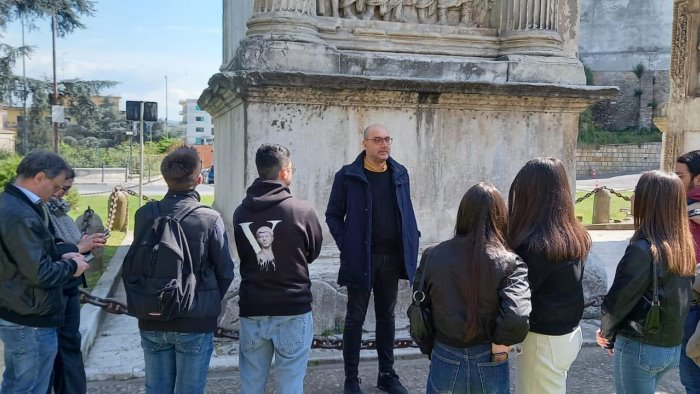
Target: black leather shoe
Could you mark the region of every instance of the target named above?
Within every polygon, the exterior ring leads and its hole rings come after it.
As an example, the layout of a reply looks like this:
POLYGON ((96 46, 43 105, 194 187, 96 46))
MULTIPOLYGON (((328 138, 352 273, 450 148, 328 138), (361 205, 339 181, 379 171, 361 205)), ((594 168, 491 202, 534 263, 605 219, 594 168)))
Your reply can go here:
POLYGON ((347 378, 346 376, 344 384, 344 394, 363 394, 363 393, 360 387, 361 380, 358 378, 347 378))
POLYGON ((377 381, 377 388, 380 390, 385 391, 391 394, 408 394, 407 389, 399 382, 399 376, 394 372, 389 373, 379 373, 377 381))

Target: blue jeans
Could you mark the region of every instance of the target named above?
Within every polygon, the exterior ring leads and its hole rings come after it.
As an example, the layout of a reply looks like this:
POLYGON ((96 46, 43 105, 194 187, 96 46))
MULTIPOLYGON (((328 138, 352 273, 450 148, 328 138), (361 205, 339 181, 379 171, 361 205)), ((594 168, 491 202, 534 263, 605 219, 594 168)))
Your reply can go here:
POLYGON ((52 369, 57 350, 57 328, 38 328, 20 325, 0 319, 0 339, 4 344, 4 357, 5 369, 0 394, 21 394, 26 393, 45 394, 49 387, 52 369))
POLYGON ((144 352, 146 393, 204 393, 206 385, 208 368, 213 350, 213 333, 185 333, 158 331, 141 331, 141 345, 144 352))
MULTIPOLYGON (((81 351, 81 335, 79 331, 80 321, 80 303, 79 294, 76 289, 76 294, 68 296, 66 301, 64 325, 57 330, 58 336, 58 352, 55 359, 52 376, 52 383, 54 394, 86 394, 86 377, 83 359, 81 351)), ((46 394, 51 394, 50 391, 46 394)))
POLYGON ((680 379, 686 390, 686 394, 700 394, 700 367, 691 359, 687 356, 685 351, 688 340, 692 336, 696 329, 698 321, 700 321, 700 305, 692 305, 689 310, 687 318, 684 325, 684 335, 681 352, 679 370, 680 368, 680 379))
POLYGON ((313 325, 312 312, 300 315, 286 316, 275 316, 241 317, 240 322, 240 346, 239 359, 241 383, 240 394, 257 394, 264 393, 269 374, 271 361, 274 353, 275 361, 276 389, 277 394, 303 393, 303 386, 311 344, 313 339, 313 325))
POLYGON ((662 347, 645 344, 619 335, 615 340, 613 362, 613 374, 617 394, 653 394, 658 382, 663 375, 672 369, 678 367, 681 345, 673 347, 662 347))
POLYGON ((436 342, 432 353, 429 374, 427 383, 426 394, 441 393, 509 393, 509 371, 508 360, 492 362, 491 344, 478 345, 466 348, 456 348, 436 342))

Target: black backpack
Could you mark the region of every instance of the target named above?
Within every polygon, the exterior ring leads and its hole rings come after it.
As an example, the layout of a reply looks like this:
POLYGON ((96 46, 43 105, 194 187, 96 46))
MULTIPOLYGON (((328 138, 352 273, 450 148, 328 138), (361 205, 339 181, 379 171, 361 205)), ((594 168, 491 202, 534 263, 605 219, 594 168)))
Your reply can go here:
POLYGON ((186 205, 166 216, 161 215, 158 202, 149 202, 148 217, 153 221, 153 225, 141 238, 133 242, 123 261, 122 275, 127 297, 127 303, 129 314, 140 319, 165 321, 185 315, 191 308, 194 301, 196 282, 191 256, 185 234, 180 224, 186 216, 203 205, 196 203, 186 205))

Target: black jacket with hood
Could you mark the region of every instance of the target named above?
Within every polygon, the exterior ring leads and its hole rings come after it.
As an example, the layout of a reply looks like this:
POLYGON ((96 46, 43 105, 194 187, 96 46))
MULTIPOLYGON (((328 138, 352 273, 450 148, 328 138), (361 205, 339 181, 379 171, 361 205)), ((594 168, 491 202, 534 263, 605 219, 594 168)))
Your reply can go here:
MULTIPOLYGON (((208 333, 216 330, 218 317, 221 311, 221 302, 234 278, 234 262, 229 251, 229 245, 222 216, 216 211, 208 207, 203 207, 193 211, 181 221, 181 225, 186 235, 188 245, 192 258, 192 262, 197 281, 194 301, 187 315, 166 321, 139 319, 139 329, 145 331, 169 331, 185 333, 208 333)), ((169 190, 161 201, 148 203, 157 205, 163 216, 173 213, 186 205, 197 203, 201 200, 197 191, 179 191, 169 190)), ((148 204, 137 210, 135 216, 134 242, 131 247, 137 246, 138 242, 153 225, 156 218, 149 215, 150 208, 148 204)), ((123 277, 128 277, 128 273, 123 271, 123 277)))
POLYGON ((236 210, 233 217, 235 242, 240 260, 241 283, 239 293, 240 317, 261 316, 287 316, 311 312, 312 296, 308 265, 319 256, 322 244, 322 231, 317 217, 311 205, 307 202, 293 197, 284 182, 256 179, 248 189, 247 194, 242 203, 236 210))

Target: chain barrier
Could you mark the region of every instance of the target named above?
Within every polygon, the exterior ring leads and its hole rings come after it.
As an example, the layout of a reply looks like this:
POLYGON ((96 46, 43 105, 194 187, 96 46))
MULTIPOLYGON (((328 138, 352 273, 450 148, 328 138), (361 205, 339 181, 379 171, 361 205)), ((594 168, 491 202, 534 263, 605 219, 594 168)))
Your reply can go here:
MULTIPOLYGON (((112 298, 103 298, 91 295, 87 290, 81 288, 81 302, 88 303, 100 307, 106 312, 113 314, 124 314, 128 315, 128 307, 122 302, 112 298)), ((315 336, 312 341, 311 349, 343 350, 343 340, 325 336, 315 336)), ((217 327, 214 333, 215 337, 224 339, 237 340, 241 339, 239 331, 227 329, 222 327, 217 327)), ((408 338, 400 338, 394 340, 394 348, 416 348, 418 347, 412 339, 408 338)), ((584 304, 584 308, 593 307, 598 307, 602 305, 604 295, 593 296, 591 300, 584 304)), ((376 339, 361 340, 361 349, 376 349, 376 339)))
POLYGON ((574 204, 577 204, 588 198, 593 195, 597 192, 604 189, 610 191, 610 193, 616 195, 616 196, 621 198, 626 201, 631 201, 631 197, 625 196, 619 192, 618 192, 611 188, 606 186, 600 186, 602 187, 598 187, 587 193, 583 196, 575 200, 574 204))
MULTIPOLYGON (((119 300, 112 298, 103 298, 92 295, 85 289, 80 288, 81 297, 81 302, 86 303, 100 307, 106 312, 113 314, 121 314, 128 315, 128 309, 126 304, 119 300)), ((324 336, 314 336, 312 343, 311 348, 318 349, 343 350, 343 340, 324 336)), ((239 331, 227 329, 222 327, 217 327, 214 333, 215 337, 224 339, 239 340, 240 336, 239 331)), ((419 347, 409 338, 401 338, 394 341, 394 348, 402 348, 419 347)), ((371 339, 361 341, 361 349, 376 349, 376 341, 371 339)))

